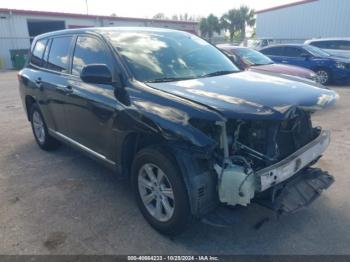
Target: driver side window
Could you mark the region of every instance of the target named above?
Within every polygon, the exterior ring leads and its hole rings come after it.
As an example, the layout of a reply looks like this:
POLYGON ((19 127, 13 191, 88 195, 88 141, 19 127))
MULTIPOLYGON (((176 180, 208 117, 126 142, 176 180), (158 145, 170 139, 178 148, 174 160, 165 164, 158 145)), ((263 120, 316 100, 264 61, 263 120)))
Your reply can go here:
POLYGON ((82 72, 83 67, 89 64, 106 64, 112 73, 112 62, 110 58, 107 54, 105 47, 101 41, 95 38, 87 36, 79 36, 77 39, 73 57, 72 74, 80 77, 81 70, 82 72))

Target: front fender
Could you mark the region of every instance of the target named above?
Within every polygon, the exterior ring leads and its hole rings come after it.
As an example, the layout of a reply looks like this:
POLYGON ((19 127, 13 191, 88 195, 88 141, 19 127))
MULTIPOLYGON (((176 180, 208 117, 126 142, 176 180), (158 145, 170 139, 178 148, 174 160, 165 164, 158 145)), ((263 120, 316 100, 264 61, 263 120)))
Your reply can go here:
MULTIPOLYGON (((218 121, 222 121, 224 117, 202 105, 178 97, 140 84, 137 88, 129 88, 127 91, 130 98, 130 107, 124 112, 138 124, 127 127, 128 129, 137 127, 139 131, 155 133, 161 136, 164 140, 169 141, 185 142, 195 147, 202 148, 211 148, 218 143, 215 139, 192 124, 199 122, 213 124, 218 121)), ((125 121, 126 126, 128 121, 125 121)))

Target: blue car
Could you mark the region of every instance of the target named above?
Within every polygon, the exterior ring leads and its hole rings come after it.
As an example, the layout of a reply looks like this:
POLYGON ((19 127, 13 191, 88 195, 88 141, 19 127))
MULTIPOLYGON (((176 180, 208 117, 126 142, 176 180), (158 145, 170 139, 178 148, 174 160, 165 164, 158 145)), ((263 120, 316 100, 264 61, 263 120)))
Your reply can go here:
POLYGON ((278 63, 294 65, 304 67, 312 70, 317 73, 320 83, 325 85, 333 83, 336 84, 345 83, 350 80, 350 59, 341 57, 333 56, 319 48, 313 46, 300 44, 287 44, 283 45, 276 45, 264 48, 259 51, 270 57, 274 62, 278 63))

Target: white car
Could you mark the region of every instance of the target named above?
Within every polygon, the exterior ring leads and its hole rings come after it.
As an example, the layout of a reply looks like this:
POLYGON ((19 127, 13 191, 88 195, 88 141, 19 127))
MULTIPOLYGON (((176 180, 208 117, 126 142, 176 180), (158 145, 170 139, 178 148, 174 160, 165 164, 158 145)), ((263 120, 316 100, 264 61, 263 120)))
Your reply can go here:
POLYGON ((337 56, 341 56, 343 57, 350 58, 350 38, 325 38, 321 39, 313 39, 305 41, 305 44, 315 46, 324 50, 330 54, 337 56))

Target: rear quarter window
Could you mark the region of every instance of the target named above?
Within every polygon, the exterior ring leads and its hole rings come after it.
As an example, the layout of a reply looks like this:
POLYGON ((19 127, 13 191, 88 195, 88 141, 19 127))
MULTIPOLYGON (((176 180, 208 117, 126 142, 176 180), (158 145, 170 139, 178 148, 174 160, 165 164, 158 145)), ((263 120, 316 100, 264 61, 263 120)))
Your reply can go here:
POLYGON ((47 39, 41 39, 43 40, 38 40, 35 44, 34 48, 33 49, 30 61, 31 64, 38 66, 42 66, 43 64, 43 55, 45 51, 47 42, 47 39))

